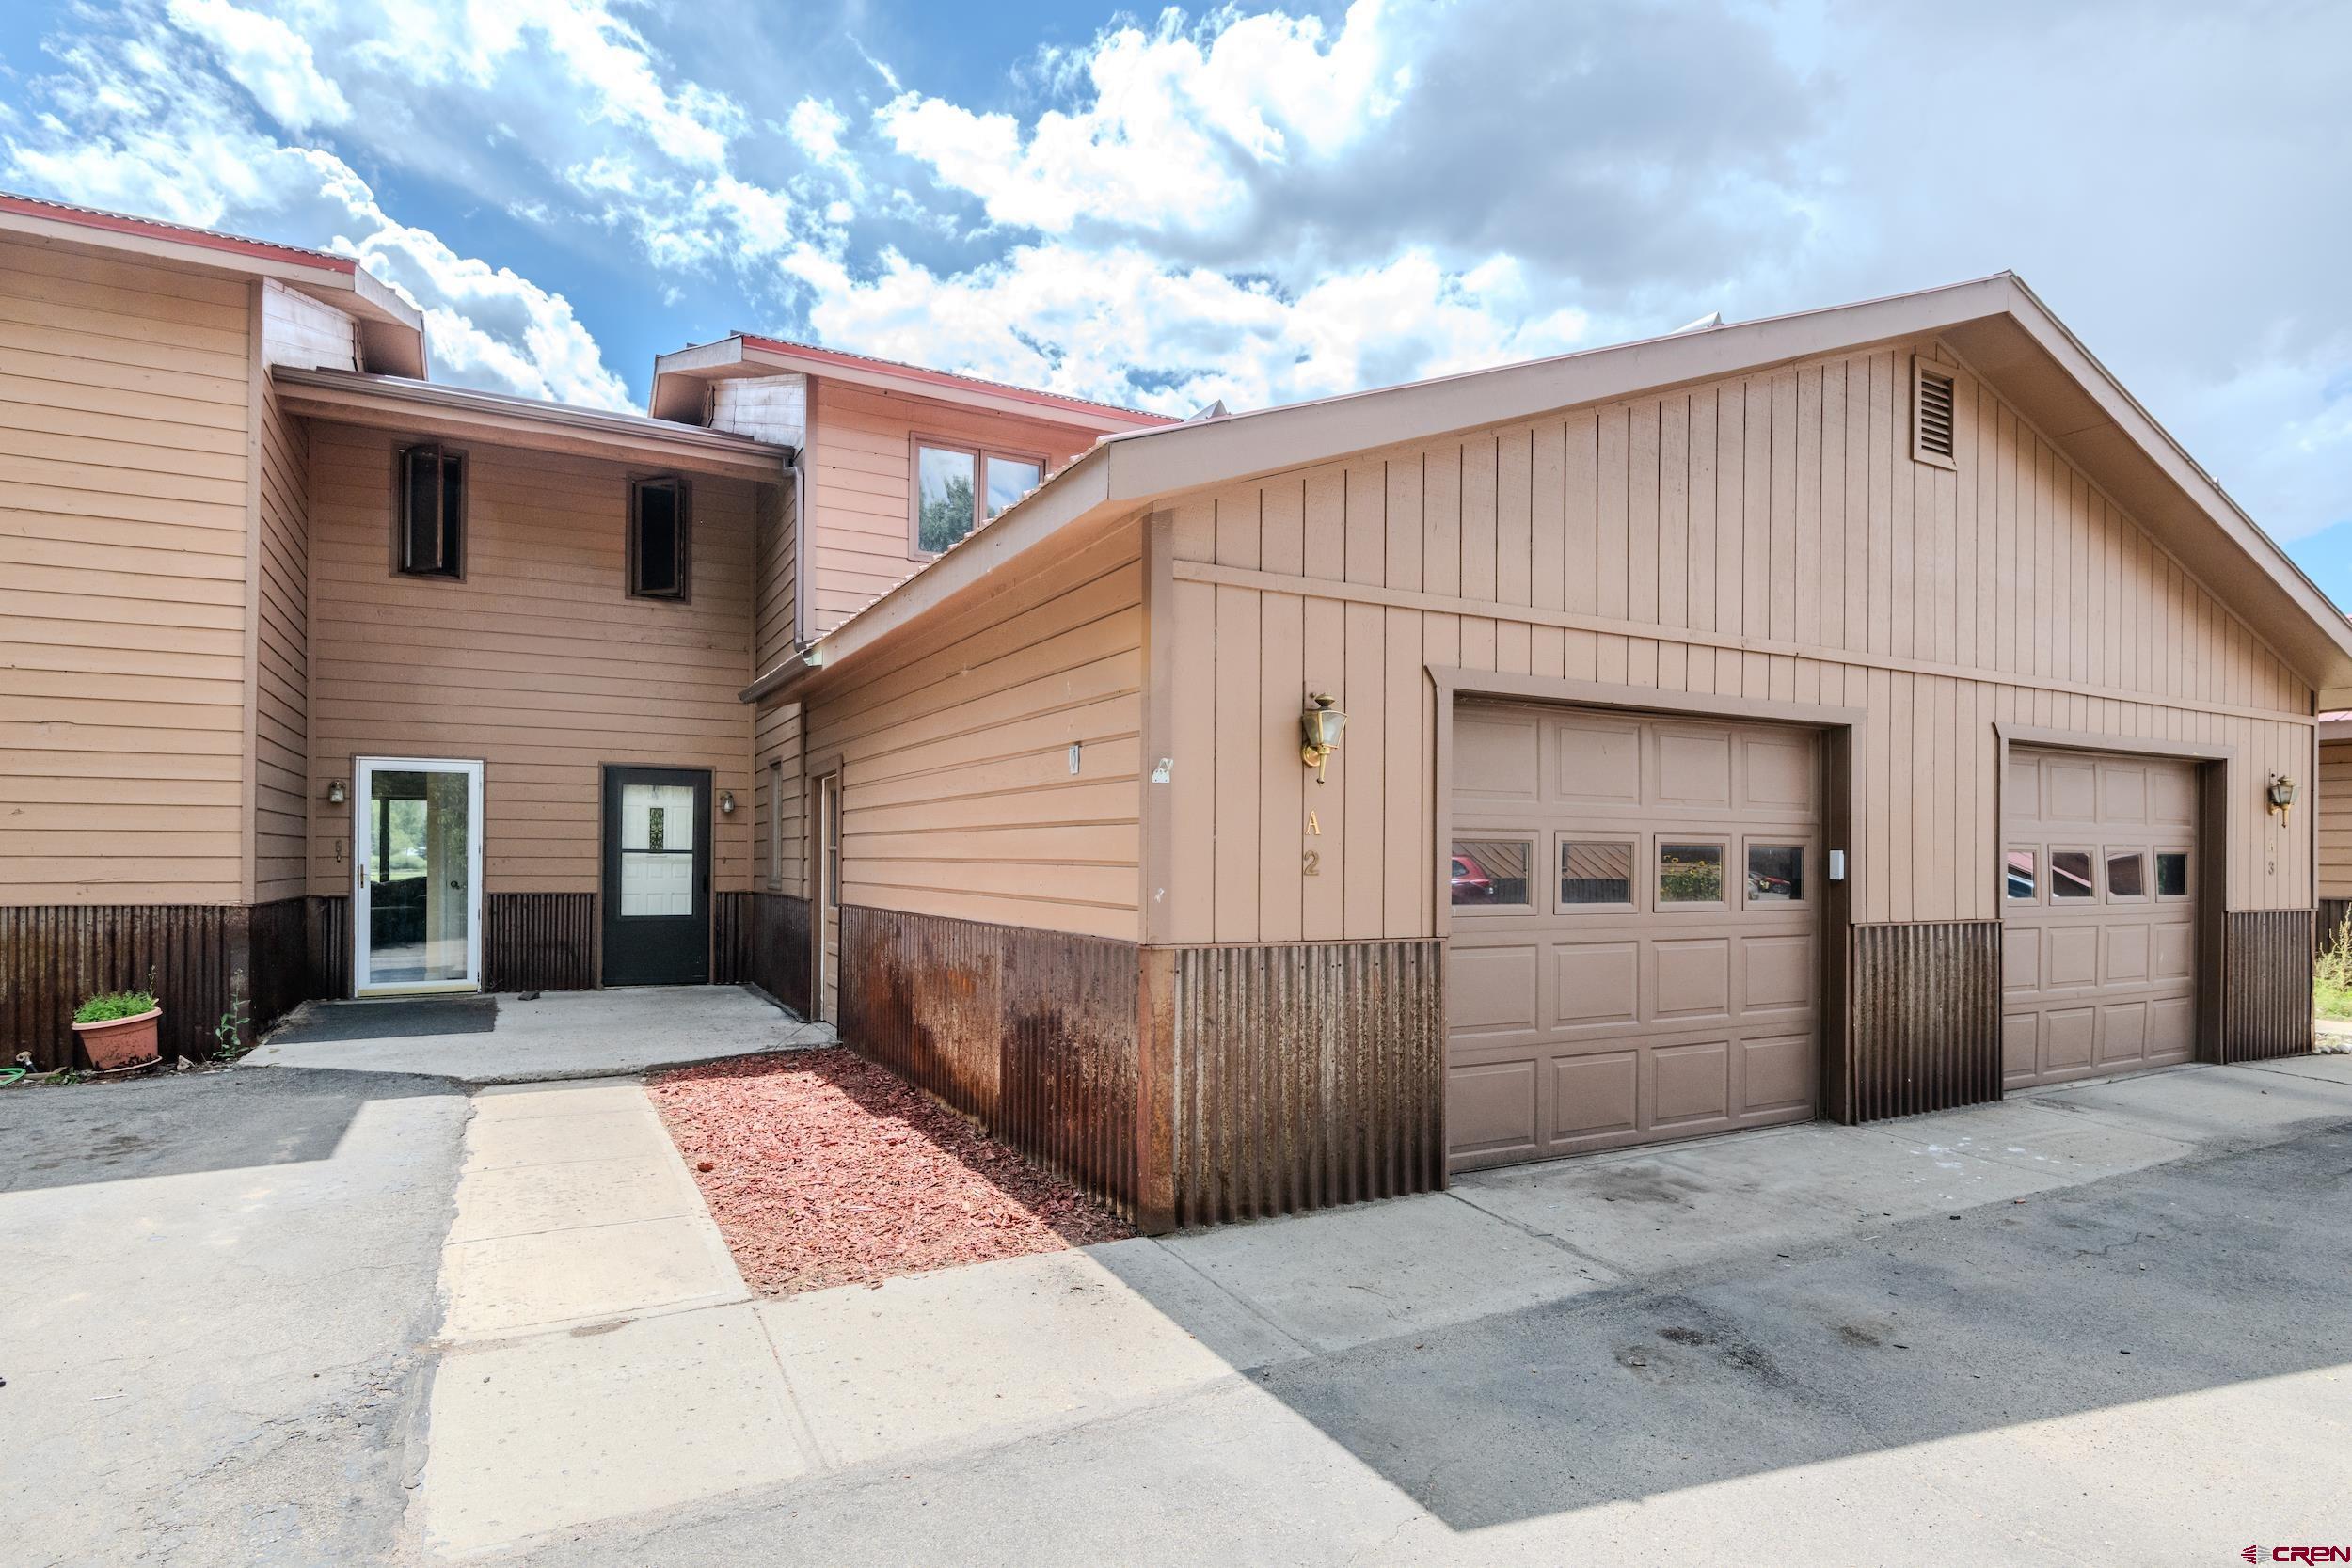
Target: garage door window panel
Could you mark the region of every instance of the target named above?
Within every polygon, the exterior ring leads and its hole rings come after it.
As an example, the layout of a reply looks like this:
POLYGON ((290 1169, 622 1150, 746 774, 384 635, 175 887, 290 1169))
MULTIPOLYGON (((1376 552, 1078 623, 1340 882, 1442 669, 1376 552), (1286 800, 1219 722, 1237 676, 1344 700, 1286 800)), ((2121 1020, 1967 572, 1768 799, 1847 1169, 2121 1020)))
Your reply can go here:
POLYGON ((1639 853, 1639 841, 1631 838, 1618 839, 1563 834, 1558 839, 1559 907, 1562 912, 1630 911, 1634 907, 1635 869, 1639 853))
POLYGON ((1468 911, 1533 913, 1532 879, 1538 838, 1531 835, 1456 837, 1452 845, 1451 904, 1468 911))
POLYGON ((2186 849, 2159 849, 2155 855, 2155 893, 2159 901, 2186 900, 2190 895, 2189 864, 2191 857, 2186 849))
POLYGON ((1750 908, 1785 908, 1803 905, 1808 900, 1810 846, 1783 839, 1749 839, 1744 849, 1743 903, 1750 908))
POLYGON ((2106 897, 2109 902, 2134 903, 2147 901, 2148 894, 2146 851, 2137 847, 2118 848, 2109 847, 2106 855, 2106 897))
POLYGON ((2041 894, 2039 851, 2032 847, 2012 847, 2006 852, 2004 872, 2005 896, 2009 901, 2018 903, 2038 903, 2041 894))
POLYGON ((1727 909, 1725 881, 1727 847, 1725 841, 1661 837, 1657 847, 1656 904, 1660 911, 1697 911, 1727 909))
POLYGON ((2050 852, 2050 891, 2052 901, 2060 903, 2096 899, 2097 892, 2093 853, 2086 848, 2053 848, 2050 852))

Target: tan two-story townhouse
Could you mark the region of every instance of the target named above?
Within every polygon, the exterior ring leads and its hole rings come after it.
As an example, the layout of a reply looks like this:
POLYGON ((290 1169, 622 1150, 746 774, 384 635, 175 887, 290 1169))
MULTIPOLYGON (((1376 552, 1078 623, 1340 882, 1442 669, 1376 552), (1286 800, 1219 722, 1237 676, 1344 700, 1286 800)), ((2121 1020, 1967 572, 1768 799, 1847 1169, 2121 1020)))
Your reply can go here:
POLYGON ((0 710, 0 1018, 40 1061, 63 1061, 73 994, 155 974, 181 1050, 307 997, 711 981, 756 984, 1159 1229, 1441 1186, 1450 1172, 1812 1119, 1862 1122, 2083 1077, 2304 1051, 2322 852, 2319 714, 2352 703, 2352 634, 2330 604, 2013 276, 1270 410, 1181 421, 747 334, 661 357, 645 417, 568 408, 431 383, 414 314, 339 258, 15 200, 0 212, 4 704, 0 710))

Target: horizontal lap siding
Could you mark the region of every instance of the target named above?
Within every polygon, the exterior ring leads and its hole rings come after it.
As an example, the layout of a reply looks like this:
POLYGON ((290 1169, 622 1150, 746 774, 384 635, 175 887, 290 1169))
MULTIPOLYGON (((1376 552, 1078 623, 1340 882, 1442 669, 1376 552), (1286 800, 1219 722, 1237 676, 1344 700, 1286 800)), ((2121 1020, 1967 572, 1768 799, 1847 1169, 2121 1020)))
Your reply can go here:
POLYGON ((1137 531, 1130 526, 1040 572, 998 599, 930 630, 909 652, 878 659, 848 688, 828 692, 810 705, 808 752, 814 763, 843 759, 844 903, 1130 940, 1137 935, 1141 615, 1137 531), (1081 744, 1081 772, 1071 774, 1067 749, 1081 744))
POLYGON ((2352 898, 2352 741, 2322 742, 2312 808, 2317 837, 2318 896, 2324 899, 2352 898))
POLYGON ((1778 701, 1867 709, 1852 853, 1857 923, 1995 919, 1996 722, 2236 748, 2241 774, 2228 802, 2232 907, 2295 905, 2311 897, 2311 836, 2264 814, 2260 781, 2310 770, 2309 688, 1974 376, 1958 378, 1958 472, 1910 460, 1907 348, 1852 355, 1454 437, 1232 486, 1172 507, 1175 688, 1171 939, 1216 943, 1412 937, 1435 929, 1430 833, 1436 719, 1427 665, 1528 674, 1745 702, 1778 701), (1349 727, 1321 785, 1298 763, 1297 714, 1306 693, 1339 695, 1349 727))
POLYGON ((1050 473, 1090 447, 1095 434, 1045 421, 980 412, 923 399, 886 393, 820 378, 815 384, 816 412, 809 436, 812 473, 810 637, 828 631, 921 565, 911 548, 910 439, 915 434, 1044 459, 1050 473))
POLYGON ((246 649, 248 633, 248 443, 253 430, 248 286, 142 262, 106 261, 9 241, 0 244, 0 899, 9 904, 229 904, 246 896, 246 649))
MULTIPOLYGON (((628 469, 621 465, 485 446, 470 448, 464 581, 402 577, 390 570, 393 439, 380 433, 316 423, 311 426, 310 716, 313 777, 349 780, 358 754, 484 760, 486 892, 595 894, 598 883, 600 765, 619 764, 710 768, 717 791, 752 800, 750 710, 737 700, 751 660, 754 485, 703 477, 695 481, 691 603, 630 599, 623 577, 628 469)), ((348 810, 319 807, 310 842, 310 890, 341 893, 350 879, 348 810)), ((715 891, 750 886, 753 813, 713 814, 715 891)))

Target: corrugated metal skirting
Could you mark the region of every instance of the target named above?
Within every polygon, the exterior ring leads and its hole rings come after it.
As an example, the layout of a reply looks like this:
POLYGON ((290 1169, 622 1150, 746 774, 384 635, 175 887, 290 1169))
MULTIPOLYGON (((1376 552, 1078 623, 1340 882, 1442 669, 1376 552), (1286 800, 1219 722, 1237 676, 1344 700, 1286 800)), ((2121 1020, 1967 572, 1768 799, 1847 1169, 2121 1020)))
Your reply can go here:
POLYGON ((164 1007, 160 1049, 167 1062, 179 1054, 202 1061, 217 1048, 215 1030, 250 992, 246 955, 247 910, 239 906, 24 906, 0 908, 0 1036, 7 1043, 0 1066, 27 1052, 40 1071, 87 1063, 75 1049, 71 1017, 84 997, 153 986, 164 1007))
POLYGON ((1121 942, 845 905, 841 929, 841 1032, 845 1040, 1132 1216, 1137 1193, 1136 1100, 1137 948, 1121 942))
POLYGON ((1190 948, 1175 952, 1172 1051, 1175 1221, 1180 1227, 1221 1223, 1438 1189, 1444 1185, 1442 942, 1396 942, 1190 948))
POLYGON ((485 990, 497 991, 594 990, 598 984, 596 895, 589 893, 500 893, 487 895, 483 951, 485 990))
POLYGON ((1852 927, 1844 1102, 1824 1107, 1831 1117, 1849 1124, 2000 1100, 2002 1094, 2000 980, 2001 927, 1997 921, 1862 925, 1852 927))
POLYGON ((2217 1060, 2227 1063, 2266 1059, 2309 1052, 2312 1045, 2312 962, 2314 911, 2309 909, 2231 911, 2225 916, 2223 971, 2223 1026, 2217 1060))
POLYGON ((730 892, 718 895, 714 921, 713 983, 754 985, 803 1018, 809 1015, 809 984, 813 955, 807 899, 796 895, 765 892, 730 892))
POLYGON ((308 968, 308 995, 313 998, 342 999, 352 995, 353 942, 350 921, 351 898, 344 895, 308 897, 305 901, 305 953, 308 968))

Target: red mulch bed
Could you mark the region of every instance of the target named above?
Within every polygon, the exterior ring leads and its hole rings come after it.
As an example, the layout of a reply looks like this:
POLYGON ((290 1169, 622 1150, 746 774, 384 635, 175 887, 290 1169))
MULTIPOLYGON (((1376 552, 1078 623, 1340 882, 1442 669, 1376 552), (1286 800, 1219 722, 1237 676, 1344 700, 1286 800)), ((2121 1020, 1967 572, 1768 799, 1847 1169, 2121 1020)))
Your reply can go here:
POLYGON ((779 1295, 1118 1239, 1134 1234, 1131 1227, 1067 1180, 1047 1171, 887 1070, 840 1048, 718 1062, 662 1075, 647 1085, 650 1097, 692 1171, 748 1284, 761 1293, 779 1295))

